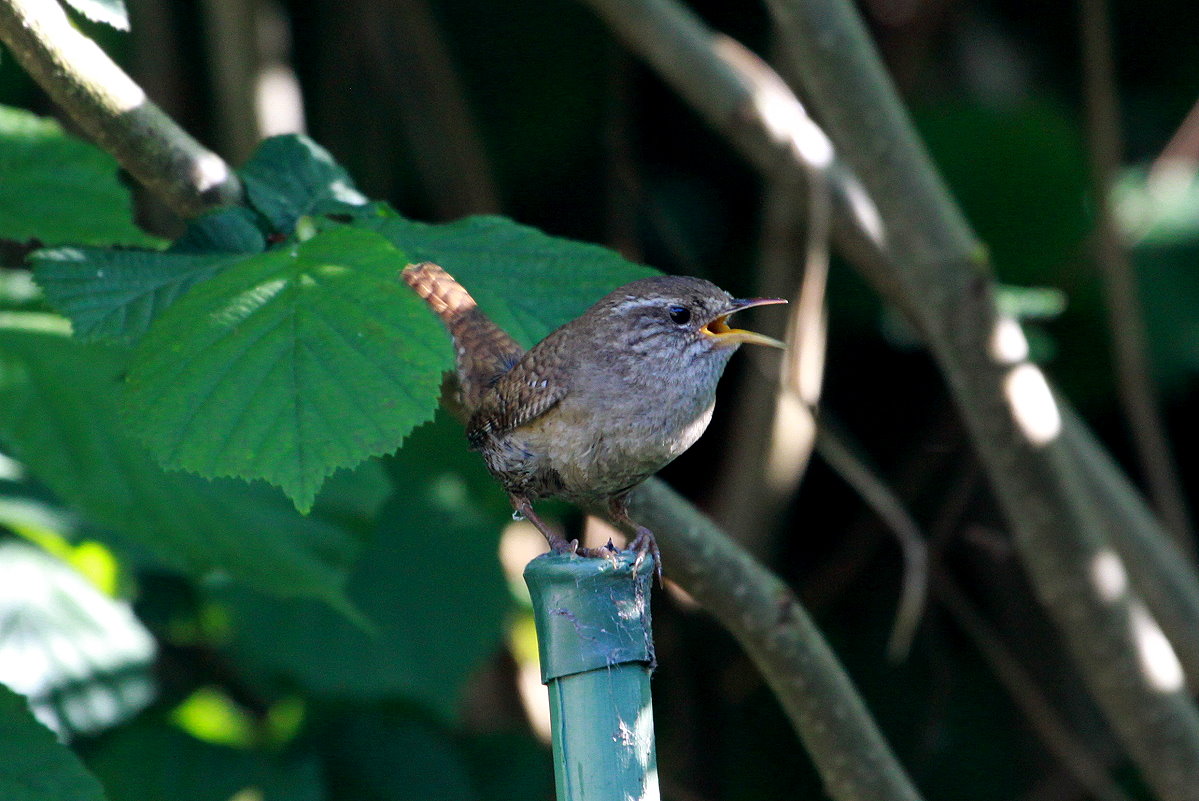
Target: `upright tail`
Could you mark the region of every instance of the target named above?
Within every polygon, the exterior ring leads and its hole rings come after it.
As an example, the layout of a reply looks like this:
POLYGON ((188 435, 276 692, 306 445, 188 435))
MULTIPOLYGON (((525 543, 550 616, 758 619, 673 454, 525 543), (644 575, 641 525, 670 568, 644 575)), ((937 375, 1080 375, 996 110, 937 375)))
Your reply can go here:
POLYGON ((524 350, 504 331, 487 317, 464 287, 441 267, 429 261, 407 266, 401 273, 401 278, 422 298, 443 321, 454 342, 459 390, 459 400, 467 417, 473 413, 484 393, 521 358, 524 350))

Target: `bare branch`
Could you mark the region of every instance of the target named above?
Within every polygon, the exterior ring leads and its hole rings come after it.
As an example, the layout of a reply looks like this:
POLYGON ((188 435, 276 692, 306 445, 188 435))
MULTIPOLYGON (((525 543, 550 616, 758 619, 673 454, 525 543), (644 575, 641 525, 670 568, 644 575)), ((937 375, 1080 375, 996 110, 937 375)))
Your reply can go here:
POLYGON ((1000 316, 985 254, 925 153, 853 6, 843 0, 767 0, 808 97, 819 112, 841 154, 862 179, 886 224, 886 251, 899 289, 948 381, 1001 504, 1013 528, 1017 546, 1037 594, 1065 638, 1087 684, 1151 786, 1162 799, 1188 799, 1199 784, 1199 715, 1186 692, 1181 669, 1173 653, 1161 653, 1161 663, 1151 664, 1146 648, 1163 636, 1128 582, 1118 583, 1125 566, 1103 537, 1102 522, 1089 489, 1076 474, 1070 447, 1061 440, 1061 412, 1041 371, 1028 361, 1027 343, 1015 322, 1000 316))
POLYGON ((660 480, 651 479, 631 496, 635 516, 655 531, 674 579, 735 635, 773 689, 821 774, 830 795, 839 801, 915 801, 919 794, 891 752, 842 667, 791 590, 697 510, 660 480))
POLYGON ((1199 102, 1195 102, 1175 132, 1154 161, 1150 170, 1150 183, 1175 170, 1180 170, 1188 174, 1193 174, 1199 164, 1199 102))
MULTIPOLYGON (((1163 799, 1184 799, 1199 782, 1199 716, 1183 688, 1181 672, 1151 673, 1142 658, 1144 644, 1155 636, 1156 624, 1127 584, 1116 593, 1097 579, 1096 571, 1111 568, 1114 554, 1102 538, 1096 498, 1074 471, 1075 455, 1061 439, 1061 414, 1042 372, 1027 360, 1027 343, 1015 322, 998 315, 987 258, 927 157, 853 7, 842 0, 769 0, 768 4, 792 51, 794 68, 847 163, 861 177, 869 193, 851 194, 845 172, 832 168, 839 223, 834 231, 873 283, 910 316, 939 361, 1015 533, 1020 553, 1041 599, 1063 633, 1090 688, 1153 787, 1163 799)), ((711 57, 711 34, 685 9, 666 0, 589 0, 603 18, 762 170, 801 169, 775 141, 763 119, 754 117, 751 94, 745 82, 711 57)), ((1147 529, 1137 535, 1154 538, 1157 532, 1147 529)))
POLYGON ((1082 49, 1092 195, 1096 209, 1095 257, 1103 280, 1118 390, 1144 477, 1158 514, 1183 554, 1195 558, 1194 537, 1181 488, 1160 415, 1148 357, 1147 336, 1135 278, 1112 207, 1110 192, 1120 163, 1121 141, 1111 44, 1109 13, 1106 0, 1080 0, 1082 49))
POLYGON ((928 586, 928 548, 919 528, 895 493, 825 422, 818 429, 816 447, 819 454, 859 495, 892 532, 900 545, 904 561, 904 573, 900 599, 892 632, 888 644, 888 656, 895 661, 905 659, 925 608, 928 586))
POLYGON ((1199 594, 1193 590, 1199 581, 1192 563, 1164 533, 1150 536, 1159 524, 1151 511, 1112 458, 1072 409, 1064 402, 1060 402, 1063 413, 1063 439, 1073 456, 1073 468, 1088 488, 1107 536, 1127 567, 1133 585, 1145 601, 1162 627, 1191 682, 1199 676, 1199 594))
POLYGON ((801 481, 815 443, 817 406, 822 388, 827 334, 825 295, 828 274, 831 206, 828 170, 832 160, 832 147, 783 80, 760 58, 729 37, 716 37, 715 52, 752 86, 758 113, 773 116, 775 137, 783 140, 811 142, 805 147, 795 146, 795 157, 804 170, 806 181, 798 182, 793 172, 784 169, 769 177, 764 200, 758 292, 771 296, 794 296, 786 335, 788 350, 773 387, 757 376, 738 392, 734 427, 742 433, 731 440, 726 458, 729 465, 716 489, 715 518, 734 528, 740 542, 758 556, 765 552, 768 534, 801 481), (797 277, 802 259, 802 280, 797 277))
POLYGON ((117 158, 121 165, 178 213, 187 218, 217 206, 237 202, 241 196, 240 181, 224 161, 190 137, 145 96, 144 92, 91 40, 74 28, 57 0, 0 0, 0 37, 23 67, 99 146, 117 158))

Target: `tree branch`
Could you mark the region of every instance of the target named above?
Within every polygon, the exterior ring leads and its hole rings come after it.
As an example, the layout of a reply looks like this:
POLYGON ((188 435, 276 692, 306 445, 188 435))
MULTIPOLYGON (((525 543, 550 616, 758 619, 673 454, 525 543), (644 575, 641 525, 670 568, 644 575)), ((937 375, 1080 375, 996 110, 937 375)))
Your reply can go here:
POLYGON ((1096 207, 1095 258, 1103 280, 1118 390, 1146 484, 1157 511, 1181 551, 1194 560, 1195 545, 1184 498, 1158 408, 1156 393, 1148 359, 1147 338, 1136 282, 1112 207, 1111 189, 1119 164, 1122 147, 1115 86, 1108 7, 1105 0, 1080 0, 1082 50, 1092 196, 1096 207))
MULTIPOLYGON (((759 94, 754 77, 739 71, 739 63, 721 50, 720 42, 728 38, 714 34, 692 12, 674 0, 584 0, 635 53, 647 61, 671 87, 693 106, 715 131, 720 132, 763 176, 806 184, 810 162, 795 152, 795 140, 816 148, 828 146, 829 138, 805 115, 791 137, 783 135, 777 124, 777 108, 771 101, 779 96, 759 94)), ((901 292, 883 247, 885 234, 877 207, 857 177, 836 158, 824 167, 833 203, 832 235, 837 246, 884 296, 915 320, 908 297, 901 292)))
POLYGON ((906 657, 925 609, 928 590, 929 561, 928 548, 919 528, 897 495, 825 420, 819 426, 816 438, 816 451, 844 481, 849 484, 894 535, 901 549, 904 565, 902 587, 895 620, 887 649, 888 656, 897 663, 906 657))
POLYGON ((1105 581, 1123 574, 1123 565, 1101 536, 1102 524, 1087 487, 1076 474, 1072 452, 1061 440, 1061 413, 1041 372, 1028 361, 1027 344, 1014 321, 999 316, 986 257, 922 147, 854 8, 843 0, 767 0, 806 91, 846 161, 863 180, 887 227, 887 249, 896 282, 946 377, 1014 533, 1019 552, 1038 595, 1065 638, 1087 684, 1151 786, 1162 799, 1188 799, 1199 784, 1199 715, 1185 692, 1180 668, 1148 664, 1145 648, 1157 628, 1127 583, 1105 581))
POLYGON ((1147 604, 1169 639, 1187 675, 1193 682, 1199 674, 1199 595, 1193 589, 1199 581, 1192 563, 1164 533, 1149 537, 1159 524, 1152 512, 1110 455, 1068 405, 1060 402, 1063 413, 1063 440, 1073 455, 1073 468, 1087 486, 1098 508, 1104 531, 1126 566, 1134 586, 1147 604))
MULTIPOLYGON (((737 540, 758 556, 766 552, 771 531, 800 483, 815 444, 817 407, 822 387, 827 335, 826 294, 832 212, 827 172, 832 160, 832 147, 778 74, 765 62, 731 38, 717 37, 714 51, 752 83, 757 109, 767 109, 781 120, 789 118, 794 137, 805 135, 814 139, 810 146, 793 148, 806 176, 800 183, 792 171, 781 170, 765 179, 757 292, 770 297, 793 297, 786 331, 787 352, 774 382, 764 382, 759 375, 751 375, 737 393, 732 427, 740 433, 727 443, 726 469, 714 489, 713 518, 725 525, 735 524, 737 540)), ((779 124, 776 133, 786 139, 787 133, 779 124)))
POLYGON ((143 91, 90 39, 74 28, 57 0, 0 0, 0 37, 21 65, 98 145, 117 158, 122 166, 183 217, 190 217, 214 207, 240 201, 240 182, 226 163, 187 134, 146 97, 143 91))
MULTIPOLYGON (((868 193, 860 191, 845 171, 830 167, 837 213, 834 237, 877 288, 909 315, 939 362, 1017 538, 1019 550, 1042 601, 1063 632, 1089 686, 1147 778, 1163 799, 1183 799, 1199 782, 1199 717, 1175 675, 1156 685, 1141 660, 1143 646, 1156 627, 1128 587, 1109 595, 1096 583, 1095 566, 1111 566, 1092 490, 1074 472, 1076 456, 1061 439, 1061 416, 1042 373, 1027 360, 1027 344, 1014 321, 998 316, 987 259, 921 146, 857 15, 843 0, 768 1, 795 67, 845 161, 865 182, 868 193)), ((751 86, 713 53, 712 36, 692 14, 669 0, 588 0, 605 20, 762 171, 802 170, 772 136, 763 116, 755 116, 751 86)), ((1152 538, 1159 532, 1142 528, 1137 536, 1152 538)))
POLYGON ((737 637, 780 701, 818 769, 831 796, 839 801, 891 801, 920 799, 919 794, 891 752, 842 667, 791 590, 684 499, 658 479, 652 479, 632 493, 633 516, 654 531, 666 554, 671 576, 737 637))
POLYGON ((995 675, 1036 734, 1067 772, 1098 801, 1130 801, 1129 797, 1113 782, 1104 765, 1070 729, 1036 681, 977 610, 945 570, 939 569, 932 585, 934 595, 968 637, 990 665, 995 675))

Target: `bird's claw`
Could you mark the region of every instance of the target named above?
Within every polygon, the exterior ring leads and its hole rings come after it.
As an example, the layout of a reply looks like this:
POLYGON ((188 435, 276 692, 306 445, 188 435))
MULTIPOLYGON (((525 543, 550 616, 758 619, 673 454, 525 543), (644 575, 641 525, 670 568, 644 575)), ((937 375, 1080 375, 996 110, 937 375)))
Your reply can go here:
POLYGON ((633 566, 634 574, 639 570, 647 555, 652 556, 658 581, 659 587, 664 587, 663 571, 661 555, 653 533, 645 527, 639 526, 635 537, 629 547, 637 553, 633 566))
MULTIPOLYGON (((596 558, 606 558, 616 567, 618 550, 610 539, 606 545, 595 548, 580 547, 579 539, 567 540, 560 534, 553 532, 547 535, 553 553, 561 555, 571 555, 596 558)), ((661 556, 653 534, 648 528, 638 526, 636 535, 628 547, 637 553, 633 566, 634 575, 640 569, 648 555, 653 557, 659 587, 664 586, 661 556)))
POLYGON ((559 535, 555 539, 550 542, 552 552, 561 555, 577 555, 580 549, 578 539, 567 540, 559 535))

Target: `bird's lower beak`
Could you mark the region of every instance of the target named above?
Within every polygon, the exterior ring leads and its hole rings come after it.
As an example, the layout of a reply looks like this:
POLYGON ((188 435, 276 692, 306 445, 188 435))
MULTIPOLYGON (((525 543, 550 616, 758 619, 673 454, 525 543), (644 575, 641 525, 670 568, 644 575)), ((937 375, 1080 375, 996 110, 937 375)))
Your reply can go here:
POLYGON ((729 327, 728 319, 733 313, 757 306, 788 303, 786 299, 768 298, 757 298, 753 299, 740 299, 732 301, 731 308, 701 328, 701 332, 718 340, 723 344, 734 345, 743 344, 756 344, 785 349, 784 343, 771 337, 751 331, 729 327))

